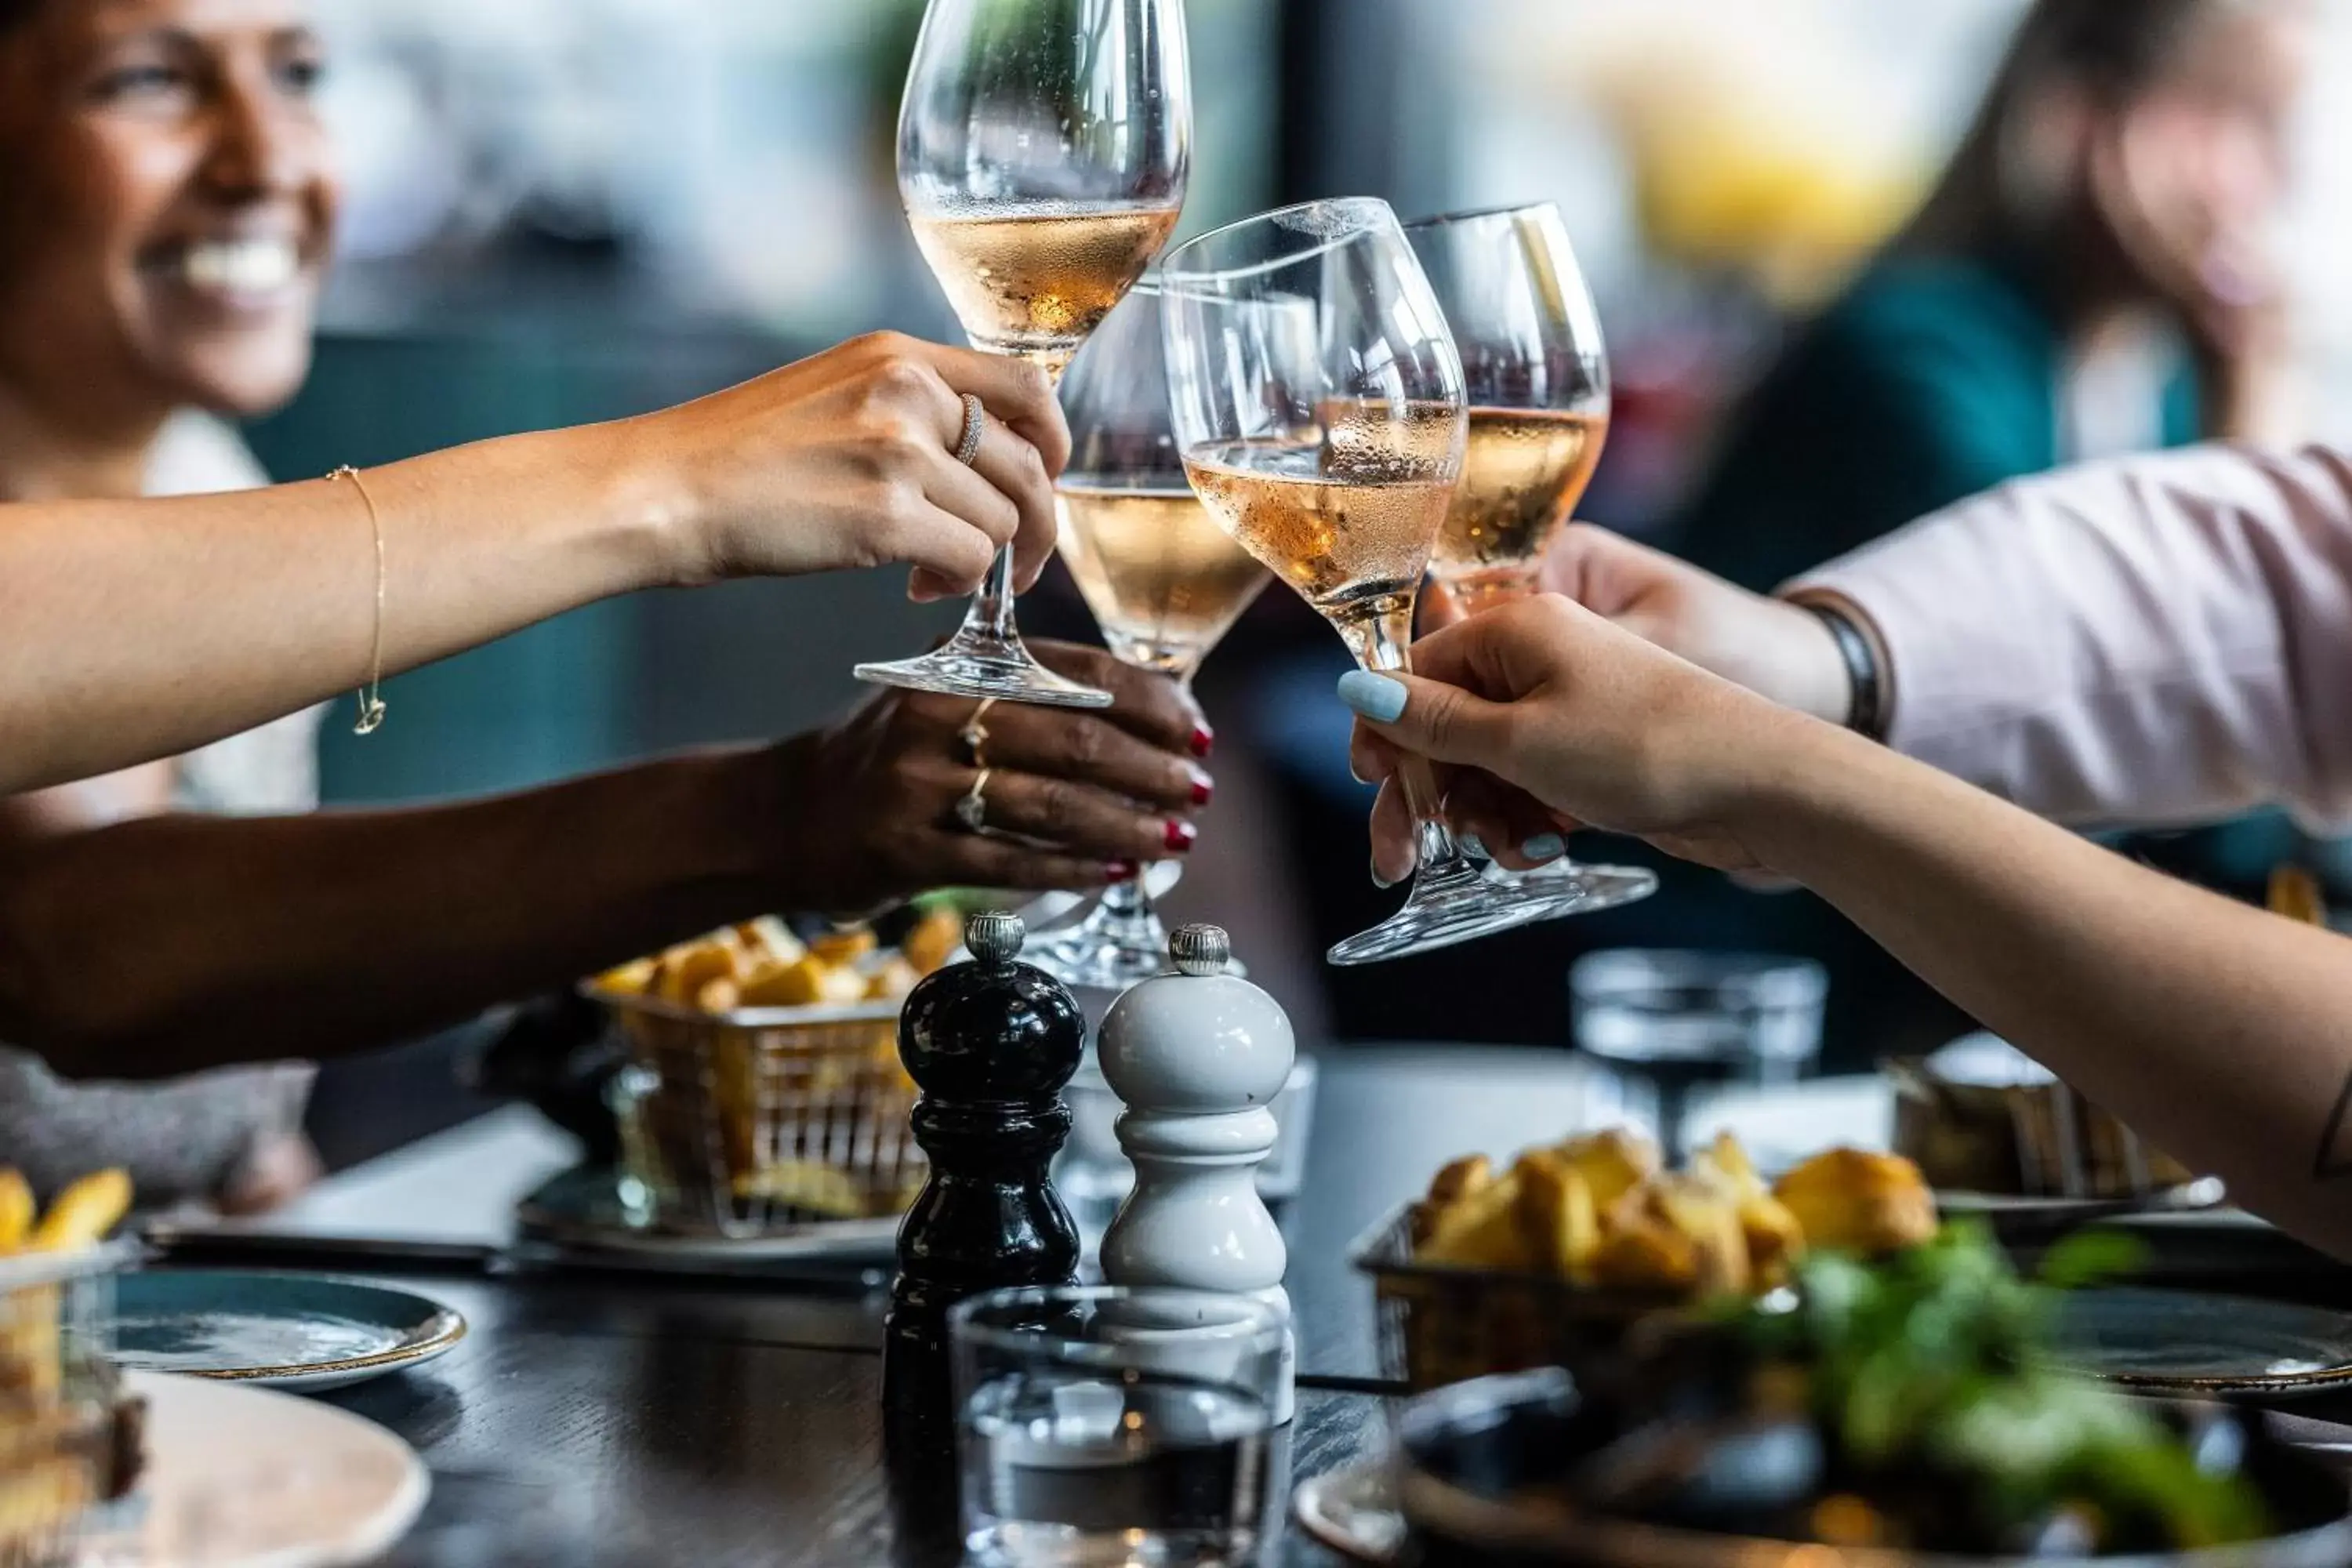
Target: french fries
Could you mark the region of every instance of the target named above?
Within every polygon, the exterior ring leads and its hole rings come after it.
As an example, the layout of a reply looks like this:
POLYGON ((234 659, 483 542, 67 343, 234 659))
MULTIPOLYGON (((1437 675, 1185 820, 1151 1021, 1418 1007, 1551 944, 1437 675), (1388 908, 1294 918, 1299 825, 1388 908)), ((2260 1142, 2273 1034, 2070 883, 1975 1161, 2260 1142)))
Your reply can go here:
POLYGON ((1934 1200, 1916 1167, 1895 1157, 1840 1149, 1804 1163, 1774 1185, 1766 1184, 1737 1140, 1726 1132, 1679 1172, 1664 1171, 1654 1142, 1622 1129, 1525 1152, 1499 1176, 1486 1154, 1465 1155, 1440 1169, 1412 1218, 1415 1260, 1451 1268, 1547 1274, 1596 1288, 1693 1297, 1759 1293, 1782 1283, 1809 1247, 1880 1253, 1927 1240, 1937 1227, 1934 1200))
POLYGON ((834 931, 803 944, 782 921, 770 918, 749 921, 616 967, 597 977, 597 987, 614 993, 645 996, 716 1016, 740 1010, 901 1001, 922 977, 943 964, 961 941, 961 928, 951 910, 927 916, 898 952, 882 952, 872 930, 860 927, 834 931))
POLYGON ((609 999, 635 1060, 652 1068, 658 1086, 635 1101, 623 1132, 632 1166, 682 1223, 709 1224, 702 1211, 744 1218, 782 1208, 846 1219, 898 1211, 909 1201, 921 1167, 904 1169, 907 1114, 917 1089, 898 1061, 896 1020, 886 1016, 758 1016, 777 1011, 899 1004, 961 944, 961 922, 950 909, 919 921, 901 949, 888 950, 865 927, 834 931, 803 943, 782 921, 764 919, 732 926, 608 971, 593 985, 609 999), (632 1006, 629 996, 667 1005, 663 1008, 632 1006))
POLYGON ((85 1176, 67 1186, 53 1202, 47 1214, 31 1232, 30 1249, 46 1251, 65 1251, 95 1244, 117 1225, 129 1211, 133 1189, 127 1172, 111 1167, 85 1176))
MULTIPOLYGON (((66 1286, 47 1282, 0 1292, 0 1563, 51 1561, 45 1547, 100 1494, 100 1477, 88 1451, 88 1418, 69 1388, 65 1314, 66 1286)), ((71 1252, 95 1245, 123 1218, 131 1200, 131 1183, 120 1168, 96 1172, 67 1186, 41 1215, 29 1183, 15 1169, 0 1168, 0 1257, 42 1252, 71 1252)))

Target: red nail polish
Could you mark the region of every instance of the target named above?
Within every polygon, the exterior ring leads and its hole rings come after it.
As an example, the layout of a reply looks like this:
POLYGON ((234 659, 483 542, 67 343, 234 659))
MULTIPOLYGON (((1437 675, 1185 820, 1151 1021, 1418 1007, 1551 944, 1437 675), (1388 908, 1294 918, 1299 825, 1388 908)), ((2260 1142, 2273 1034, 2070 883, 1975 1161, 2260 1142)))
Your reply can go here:
POLYGON ((1197 839, 1197 829, 1188 823, 1171 819, 1166 825, 1163 841, 1166 848, 1171 852, 1181 853, 1189 850, 1197 839))
POLYGON ((1191 738, 1191 751, 1195 757, 1204 759, 1211 755, 1214 745, 1214 732, 1205 723, 1195 726, 1191 738))
POLYGON ((1213 782, 1205 775, 1196 773, 1192 781, 1191 798, 1194 807, 1205 807, 1211 804, 1214 789, 1213 782))
POLYGON ((1108 882, 1115 884, 1124 883, 1135 879, 1139 872, 1138 863, 1127 860, 1118 860, 1107 863, 1104 868, 1106 878, 1108 882))

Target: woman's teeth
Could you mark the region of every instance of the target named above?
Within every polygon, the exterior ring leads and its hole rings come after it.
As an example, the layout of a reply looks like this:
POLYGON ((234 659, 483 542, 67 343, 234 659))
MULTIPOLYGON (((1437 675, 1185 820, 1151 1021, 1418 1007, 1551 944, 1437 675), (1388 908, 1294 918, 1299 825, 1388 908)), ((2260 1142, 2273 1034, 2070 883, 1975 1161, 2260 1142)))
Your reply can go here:
POLYGON ((301 267, 297 247, 280 240, 217 241, 191 244, 183 254, 180 269, 185 282, 199 289, 247 295, 273 292, 293 283, 301 267))

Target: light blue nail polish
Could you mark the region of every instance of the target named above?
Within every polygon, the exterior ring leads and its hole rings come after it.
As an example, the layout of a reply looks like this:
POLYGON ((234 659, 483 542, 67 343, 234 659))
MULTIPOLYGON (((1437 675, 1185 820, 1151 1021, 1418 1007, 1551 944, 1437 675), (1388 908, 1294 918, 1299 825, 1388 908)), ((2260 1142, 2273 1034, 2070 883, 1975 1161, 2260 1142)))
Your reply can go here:
POLYGON ((1400 682, 1373 672, 1356 670, 1343 675, 1338 682, 1338 694, 1343 703, 1359 714, 1378 723, 1392 723, 1403 714, 1407 701, 1407 689, 1400 682))
POLYGON ((1566 855, 1568 847, 1563 837, 1555 833, 1546 833, 1530 837, 1521 847, 1521 854, 1528 859, 1540 863, 1555 860, 1566 855))
POLYGON ((1479 836, 1474 833, 1465 833, 1458 836, 1457 842, 1460 848, 1471 858, 1481 860, 1492 860, 1494 857, 1479 836))
POLYGON ((1385 877, 1380 868, 1376 859, 1370 868, 1370 879, 1377 889, 1385 891, 1392 889, 1399 884, 1395 880, 1385 877))

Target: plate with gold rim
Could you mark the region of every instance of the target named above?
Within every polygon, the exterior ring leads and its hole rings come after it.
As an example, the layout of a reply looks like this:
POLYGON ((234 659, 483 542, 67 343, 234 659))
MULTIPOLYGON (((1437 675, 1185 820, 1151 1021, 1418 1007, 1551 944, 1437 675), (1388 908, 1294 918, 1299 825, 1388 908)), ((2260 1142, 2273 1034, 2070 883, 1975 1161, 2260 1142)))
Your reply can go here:
POLYGON ((2272 1300, 2134 1287, 2108 1287, 2069 1292, 2059 1308, 2053 1352, 2059 1365, 2146 1393, 2209 1397, 2239 1394, 2294 1395, 2352 1385, 2352 1314, 2272 1300))
POLYGON ((162 1269, 123 1275, 113 1284, 114 1308, 109 1326, 116 1362, 128 1368, 306 1392, 346 1386, 432 1361, 457 1346, 467 1331, 464 1316, 446 1306, 409 1291, 320 1275, 267 1271, 162 1269))

